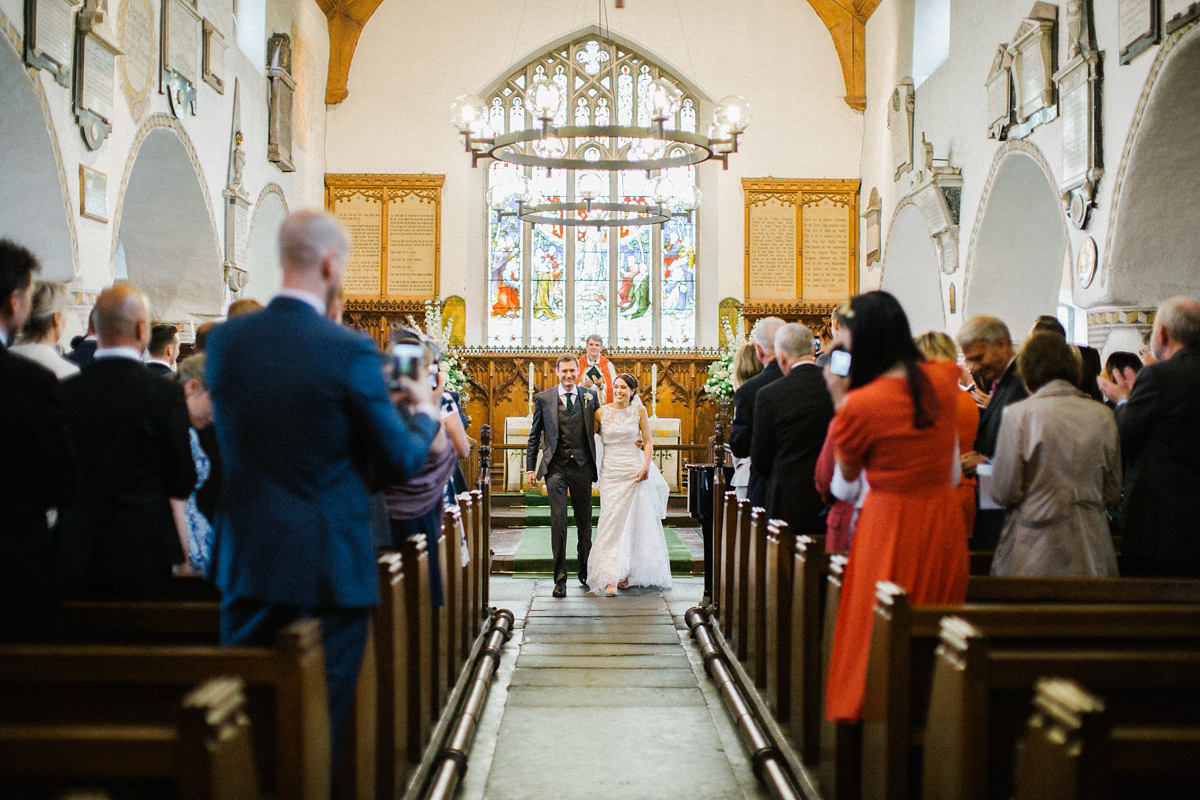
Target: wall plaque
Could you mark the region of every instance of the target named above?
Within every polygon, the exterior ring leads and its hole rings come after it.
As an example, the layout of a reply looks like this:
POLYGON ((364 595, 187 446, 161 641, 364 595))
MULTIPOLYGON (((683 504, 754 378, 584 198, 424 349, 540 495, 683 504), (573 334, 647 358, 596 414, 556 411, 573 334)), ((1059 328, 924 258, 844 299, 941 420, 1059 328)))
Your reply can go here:
POLYGON ((1118 0, 1118 25, 1120 64, 1127 64, 1143 52, 1160 41, 1159 32, 1159 0, 1118 0))
POLYGON ((154 74, 156 38, 154 27, 154 12, 149 0, 124 0, 118 13, 118 40, 124 56, 120 59, 123 78, 123 89, 135 122, 140 119, 145 110, 154 74))
POLYGON ((67 0, 25 0, 25 22, 24 59, 31 66, 49 71, 57 82, 64 86, 69 85, 71 75, 72 57, 75 45, 75 8, 78 3, 67 0))
POLYGON ((212 87, 220 94, 224 93, 225 56, 226 44, 224 38, 209 19, 203 20, 202 49, 203 56, 202 61, 203 80, 212 87))
POLYGON ((1054 77, 1058 87, 1062 125, 1062 164, 1059 188, 1070 219, 1077 228, 1085 228, 1097 185, 1102 175, 1101 119, 1098 111, 1100 100, 1100 52, 1092 47, 1090 2, 1079 0, 1068 5, 1068 54, 1072 57, 1054 77))
POLYGON ((912 78, 905 78, 894 91, 888 107, 888 122, 893 160, 894 180, 898 180, 902 174, 911 170, 913 165, 913 116, 915 108, 915 92, 912 78))
POLYGON ((1001 44, 998 48, 985 83, 987 100, 988 137, 1003 141, 1006 137, 1007 128, 1012 123, 1012 56, 1008 50, 1008 44, 1001 44))
POLYGON ((292 156, 293 124, 292 117, 293 97, 296 84, 291 74, 291 48, 290 37, 286 34, 273 34, 268 41, 268 68, 267 73, 270 87, 268 141, 268 159, 285 172, 295 171, 292 156))
POLYGON ((1044 2, 1037 2, 1026 19, 1022 20, 1009 46, 1012 63, 1015 127, 1010 136, 1023 137, 1039 125, 1054 119, 1057 114, 1055 102, 1055 88, 1052 79, 1057 42, 1056 38, 1057 6, 1044 2))
POLYGON ((351 236, 352 250, 344 284, 346 297, 424 301, 438 297, 440 270, 440 204, 444 175, 392 175, 326 174, 326 207, 345 225, 351 236))
POLYGON ((1171 34, 1191 21, 1200 17, 1200 0, 1163 0, 1162 15, 1166 34, 1171 34))
POLYGON ((865 261, 867 268, 881 260, 881 217, 882 205, 877 189, 873 188, 870 193, 867 207, 862 216, 864 220, 864 239, 863 248, 865 252, 865 261))
POLYGON ((858 285, 858 195, 860 182, 856 180, 800 180, 765 178, 743 180, 746 208, 746 259, 745 294, 749 302, 786 304, 798 301, 819 304, 843 300, 856 292, 858 285))
POLYGON ((75 116, 87 147, 91 150, 98 149, 112 129, 113 109, 113 96, 115 83, 116 57, 121 53, 114 45, 101 38, 95 31, 82 31, 78 34, 74 104, 75 116))
POLYGON ((81 216, 101 222, 108 222, 109 218, 107 199, 107 175, 84 165, 80 163, 80 212, 81 216))
POLYGON ((172 111, 177 118, 181 118, 186 114, 196 115, 196 84, 200 76, 199 62, 202 19, 189 0, 163 0, 161 26, 161 55, 160 92, 167 94, 172 111))

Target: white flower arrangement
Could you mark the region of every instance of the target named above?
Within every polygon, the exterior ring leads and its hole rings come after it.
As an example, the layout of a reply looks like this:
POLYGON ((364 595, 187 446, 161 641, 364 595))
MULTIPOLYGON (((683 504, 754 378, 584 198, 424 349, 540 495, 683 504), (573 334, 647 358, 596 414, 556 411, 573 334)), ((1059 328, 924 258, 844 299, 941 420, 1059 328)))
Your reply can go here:
POLYGON ((731 400, 734 392, 732 384, 732 362, 735 354, 746 342, 744 318, 739 308, 737 319, 736 333, 727 317, 722 318, 722 327, 725 334, 727 345, 721 356, 709 366, 707 379, 703 387, 704 393, 715 400, 731 400))
POLYGON ((454 320, 453 314, 448 320, 443 318, 441 300, 435 299, 425 301, 424 326, 419 325, 411 315, 407 318, 415 330, 423 327, 426 334, 436 343, 442 354, 440 369, 445 389, 457 393, 464 404, 469 398, 469 380, 458 359, 457 351, 450 344, 454 320))

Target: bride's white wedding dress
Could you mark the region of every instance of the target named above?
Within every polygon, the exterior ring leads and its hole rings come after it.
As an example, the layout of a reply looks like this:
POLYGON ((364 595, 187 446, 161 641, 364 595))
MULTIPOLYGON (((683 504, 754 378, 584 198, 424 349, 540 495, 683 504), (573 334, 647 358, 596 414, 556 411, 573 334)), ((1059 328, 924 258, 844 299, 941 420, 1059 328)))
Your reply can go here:
POLYGON ((626 582, 630 585, 666 587, 671 586, 671 571, 661 519, 665 518, 669 488, 656 465, 651 461, 648 478, 642 482, 635 480, 645 461, 644 452, 636 444, 640 431, 640 407, 635 404, 621 410, 610 404, 600 408, 603 454, 599 479, 600 507, 598 531, 588 559, 588 587, 602 594, 608 585, 626 582))

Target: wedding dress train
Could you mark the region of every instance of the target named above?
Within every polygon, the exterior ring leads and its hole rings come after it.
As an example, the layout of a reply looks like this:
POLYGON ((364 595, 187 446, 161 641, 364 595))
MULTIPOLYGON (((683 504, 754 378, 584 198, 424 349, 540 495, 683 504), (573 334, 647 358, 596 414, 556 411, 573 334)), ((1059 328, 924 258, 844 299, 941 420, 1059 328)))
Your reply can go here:
POLYGON ((635 479, 644 462, 644 453, 636 444, 640 431, 640 407, 634 404, 622 410, 610 405, 601 407, 601 438, 603 453, 599 479, 600 507, 598 530, 588 561, 588 587, 602 594, 607 586, 624 582, 631 586, 654 586, 666 588, 671 586, 670 564, 661 520, 665 518, 669 487, 652 460, 647 479, 639 482, 635 479))

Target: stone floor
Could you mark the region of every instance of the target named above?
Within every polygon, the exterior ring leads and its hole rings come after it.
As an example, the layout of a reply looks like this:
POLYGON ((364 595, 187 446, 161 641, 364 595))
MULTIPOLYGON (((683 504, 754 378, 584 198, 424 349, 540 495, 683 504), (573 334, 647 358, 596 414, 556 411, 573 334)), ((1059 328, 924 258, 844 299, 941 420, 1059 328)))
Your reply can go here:
POLYGON ((492 577, 491 604, 514 612, 518 630, 506 648, 473 748, 460 797, 499 800, 570 798, 766 798, 754 777, 744 749, 708 677, 683 621, 683 614, 700 600, 702 580, 678 577, 672 590, 626 590, 613 599, 590 594, 575 582, 564 599, 551 598, 552 580, 492 577))

